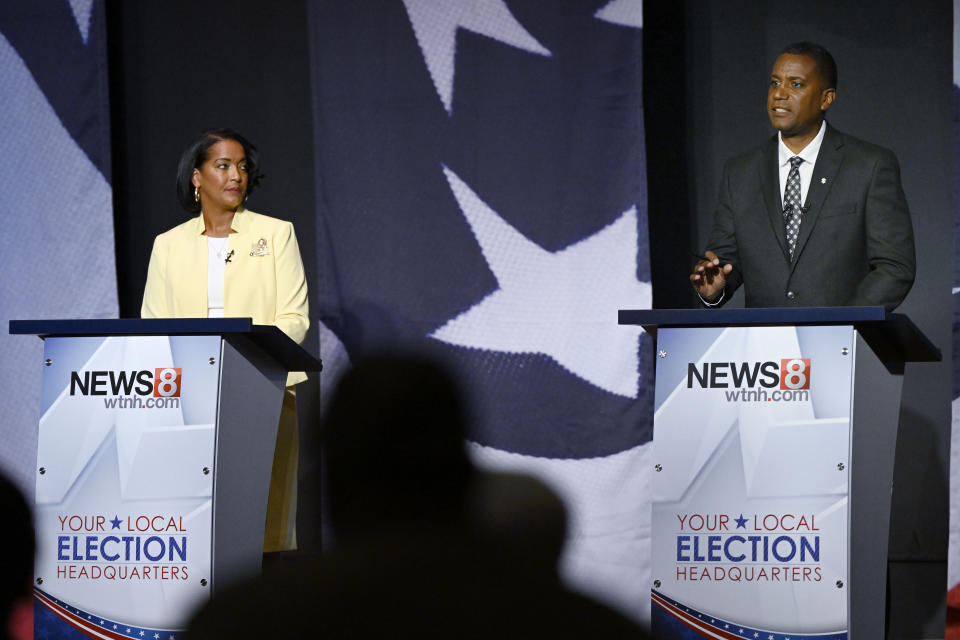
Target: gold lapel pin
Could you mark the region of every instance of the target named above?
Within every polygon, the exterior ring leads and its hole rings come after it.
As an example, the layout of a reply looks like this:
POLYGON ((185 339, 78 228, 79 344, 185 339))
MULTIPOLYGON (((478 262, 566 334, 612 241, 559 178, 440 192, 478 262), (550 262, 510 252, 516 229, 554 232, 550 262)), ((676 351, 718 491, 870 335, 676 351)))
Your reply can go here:
POLYGON ((257 242, 252 245, 250 255, 251 257, 255 257, 269 255, 269 251, 268 249, 266 240, 264 238, 260 238, 257 242))

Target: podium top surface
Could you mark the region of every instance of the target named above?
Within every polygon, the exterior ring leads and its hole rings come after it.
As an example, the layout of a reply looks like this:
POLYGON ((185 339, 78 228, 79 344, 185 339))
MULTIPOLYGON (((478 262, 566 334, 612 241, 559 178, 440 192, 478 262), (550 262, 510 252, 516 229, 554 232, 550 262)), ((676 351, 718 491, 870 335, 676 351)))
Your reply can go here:
POLYGON ((726 326, 749 325, 770 326, 783 325, 844 324, 887 320, 888 315, 883 307, 812 307, 808 308, 790 307, 791 308, 697 309, 689 309, 619 310, 619 324, 650 326, 726 326))
POLYGON ((163 335, 221 335, 225 337, 240 337, 248 340, 273 356, 282 365, 291 371, 321 371, 321 362, 308 353, 276 327, 271 325, 254 325, 251 318, 173 318, 169 319, 69 319, 47 320, 11 320, 9 324, 9 334, 37 335, 42 338, 51 337, 163 335))
POLYGON ((894 348, 904 362, 937 362, 942 360, 941 352, 906 315, 886 312, 883 307, 814 307, 806 308, 685 309, 623 310, 618 311, 619 325, 639 325, 652 334, 659 327, 773 326, 794 325, 852 325, 872 344, 882 344, 894 348))

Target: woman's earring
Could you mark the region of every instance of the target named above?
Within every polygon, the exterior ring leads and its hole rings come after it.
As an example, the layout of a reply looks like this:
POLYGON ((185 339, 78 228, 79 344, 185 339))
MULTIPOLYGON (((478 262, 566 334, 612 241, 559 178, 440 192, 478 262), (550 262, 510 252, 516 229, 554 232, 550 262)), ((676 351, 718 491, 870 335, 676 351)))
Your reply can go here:
POLYGON ((195 202, 199 202, 200 200, 199 192, 199 188, 195 186, 194 192, 194 196, 195 202))

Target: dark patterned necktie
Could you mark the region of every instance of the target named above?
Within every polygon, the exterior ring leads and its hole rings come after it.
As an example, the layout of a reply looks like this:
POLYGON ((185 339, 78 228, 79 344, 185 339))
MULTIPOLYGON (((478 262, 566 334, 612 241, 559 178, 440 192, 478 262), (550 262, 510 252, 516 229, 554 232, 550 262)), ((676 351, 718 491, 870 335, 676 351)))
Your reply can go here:
POLYGON ((787 242, 790 256, 792 260, 797 241, 802 212, 801 191, 801 185, 799 167, 804 160, 796 155, 790 159, 791 167, 787 178, 784 195, 784 214, 787 242))

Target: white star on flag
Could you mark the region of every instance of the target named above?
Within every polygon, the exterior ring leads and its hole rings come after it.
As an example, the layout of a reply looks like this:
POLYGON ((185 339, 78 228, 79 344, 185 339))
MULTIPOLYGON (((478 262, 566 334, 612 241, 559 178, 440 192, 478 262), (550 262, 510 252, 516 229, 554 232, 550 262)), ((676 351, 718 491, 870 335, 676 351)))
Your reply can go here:
POLYGON ((630 27, 642 28, 642 12, 643 0, 612 0, 593 15, 599 19, 612 23, 630 27))
POLYGON ((88 42, 91 18, 93 4, 93 0, 68 0, 84 44, 88 42))
POLYGON ((449 1, 427 0, 403 0, 415 34, 434 84, 448 114, 452 113, 452 101, 455 69, 456 33, 460 27, 536 54, 551 56, 550 51, 541 45, 513 16, 503 0, 463 0, 449 1))
POLYGON ((651 308, 651 285, 636 278, 638 236, 635 206, 601 230, 552 254, 524 236, 484 203, 456 174, 444 167, 446 178, 500 287, 430 335, 437 340, 465 347, 513 353, 540 353, 548 356, 576 376, 608 392, 627 397, 638 396, 639 339, 642 327, 617 325, 617 311, 621 308, 651 308))

